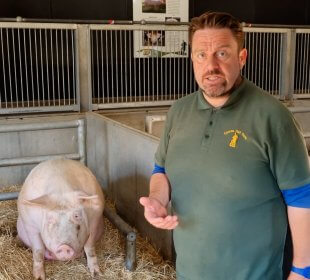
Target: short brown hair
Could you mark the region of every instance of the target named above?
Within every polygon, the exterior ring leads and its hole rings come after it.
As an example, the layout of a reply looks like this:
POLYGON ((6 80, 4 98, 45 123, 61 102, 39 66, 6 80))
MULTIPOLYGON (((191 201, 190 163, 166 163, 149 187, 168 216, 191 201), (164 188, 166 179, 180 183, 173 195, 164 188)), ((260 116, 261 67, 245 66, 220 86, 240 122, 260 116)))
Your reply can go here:
POLYGON ((198 30, 206 28, 226 28, 230 29, 232 33, 238 44, 239 49, 242 49, 244 45, 244 33, 240 21, 228 13, 220 12, 214 12, 208 11, 198 17, 192 18, 189 29, 189 41, 191 46, 194 33, 198 30))

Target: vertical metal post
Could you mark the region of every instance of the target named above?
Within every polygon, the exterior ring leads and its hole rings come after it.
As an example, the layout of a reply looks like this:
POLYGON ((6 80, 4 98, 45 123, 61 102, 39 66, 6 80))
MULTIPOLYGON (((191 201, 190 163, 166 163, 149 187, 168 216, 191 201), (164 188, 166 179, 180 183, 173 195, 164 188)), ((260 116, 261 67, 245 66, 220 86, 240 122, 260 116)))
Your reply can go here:
POLYGON ((84 119, 80 119, 77 121, 78 123, 77 131, 78 135, 78 148, 80 157, 80 161, 85 165, 87 165, 86 158, 86 132, 85 121, 84 119))
POLYGON ((286 34, 283 34, 283 39, 281 49, 281 56, 282 64, 281 62, 280 87, 280 100, 290 100, 293 98, 294 88, 294 71, 295 63, 294 65, 295 60, 296 38, 296 31, 292 29, 289 29, 286 34))
POLYGON ((89 25, 77 25, 77 63, 78 65, 76 66, 78 71, 77 80, 80 83, 77 83, 77 98, 80 94, 80 107, 81 111, 92 111, 92 96, 91 73, 91 53, 90 34, 89 25))

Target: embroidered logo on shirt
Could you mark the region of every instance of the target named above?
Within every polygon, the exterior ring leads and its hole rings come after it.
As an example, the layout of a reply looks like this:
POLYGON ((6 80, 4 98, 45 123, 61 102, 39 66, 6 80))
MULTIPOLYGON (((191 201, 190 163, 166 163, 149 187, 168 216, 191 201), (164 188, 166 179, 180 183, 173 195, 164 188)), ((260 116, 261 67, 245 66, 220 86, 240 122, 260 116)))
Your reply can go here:
POLYGON ((224 132, 224 135, 233 134, 230 142, 229 143, 229 147, 234 148, 238 147, 237 146, 237 143, 239 139, 239 135, 240 136, 245 140, 247 140, 247 137, 245 133, 240 130, 236 130, 238 129, 234 130, 229 130, 224 132))

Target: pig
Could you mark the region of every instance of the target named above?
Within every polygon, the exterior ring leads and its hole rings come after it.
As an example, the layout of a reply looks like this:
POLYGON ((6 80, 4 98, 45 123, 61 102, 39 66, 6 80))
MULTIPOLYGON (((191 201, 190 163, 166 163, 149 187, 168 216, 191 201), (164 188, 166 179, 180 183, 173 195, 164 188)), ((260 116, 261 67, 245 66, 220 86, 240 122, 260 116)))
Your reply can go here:
POLYGON ((28 175, 20 191, 17 203, 18 209, 18 217, 17 224, 18 238, 27 246, 32 249, 33 259, 33 275, 35 279, 45 279, 44 262, 44 258, 48 259, 65 261, 74 259, 80 257, 83 253, 83 248, 86 255, 88 267, 93 278, 100 273, 98 262, 95 250, 95 244, 101 237, 103 233, 103 223, 104 195, 102 189, 94 176, 89 169, 80 162, 68 159, 54 159, 45 161, 37 165, 28 175))

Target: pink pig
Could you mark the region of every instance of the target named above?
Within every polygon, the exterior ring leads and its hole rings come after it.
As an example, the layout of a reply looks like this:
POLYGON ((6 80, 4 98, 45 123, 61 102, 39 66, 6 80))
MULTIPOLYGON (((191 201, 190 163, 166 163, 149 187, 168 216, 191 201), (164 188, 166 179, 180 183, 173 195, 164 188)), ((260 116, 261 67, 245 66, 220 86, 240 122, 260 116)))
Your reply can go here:
POLYGON ((46 161, 39 164, 30 172, 23 185, 18 198, 18 212, 19 214, 17 224, 18 236, 26 245, 32 249, 33 255, 33 274, 35 279, 45 279, 44 262, 44 258, 64 261, 73 259, 81 256, 84 250, 86 254, 88 266, 93 277, 100 273, 95 248, 95 243, 101 236, 103 232, 103 222, 104 196, 101 188, 95 177, 88 168, 79 162, 67 159, 56 159, 46 161))

